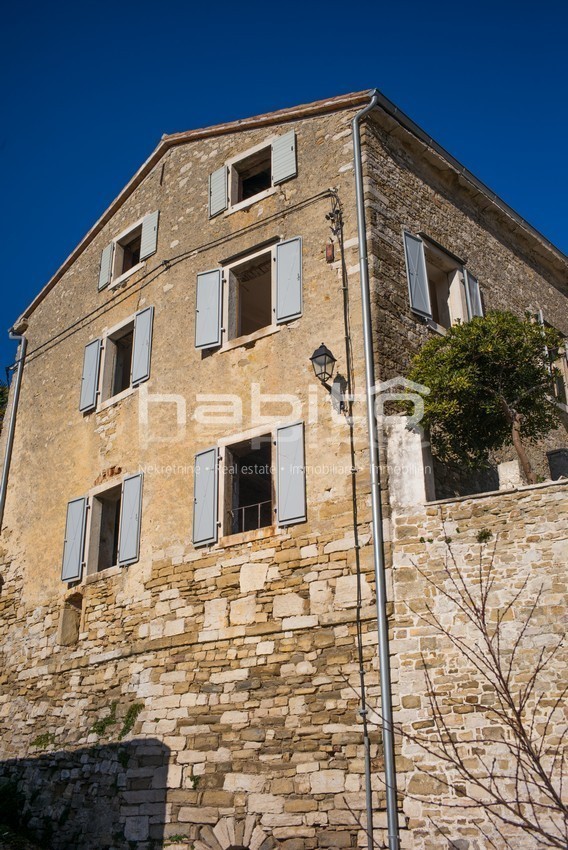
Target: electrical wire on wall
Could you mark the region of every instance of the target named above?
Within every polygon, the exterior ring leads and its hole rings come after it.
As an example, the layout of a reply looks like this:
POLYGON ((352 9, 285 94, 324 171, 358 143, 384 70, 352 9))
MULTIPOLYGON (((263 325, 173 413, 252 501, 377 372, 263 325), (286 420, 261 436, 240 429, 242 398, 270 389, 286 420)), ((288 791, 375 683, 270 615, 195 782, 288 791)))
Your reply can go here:
POLYGON ((326 217, 329 221, 332 234, 338 240, 341 266, 346 367, 347 377, 346 417, 349 429, 354 543, 356 570, 356 627, 357 655, 359 671, 360 705, 359 713, 362 721, 365 764, 366 788, 366 809, 367 819, 366 830, 369 850, 374 847, 374 839, 371 777, 371 759, 364 661, 362 621, 362 578, 359 539, 359 529, 357 487, 357 471, 354 435, 353 402, 355 388, 354 383, 352 339, 350 325, 350 312, 348 278, 344 246, 343 218, 341 202, 338 194, 334 192, 332 196, 332 209, 326 217))
MULTIPOLYGON (((262 220, 206 243, 191 248, 177 255, 163 260, 160 264, 139 277, 133 282, 122 287, 101 305, 68 326, 29 352, 26 363, 30 363, 62 341, 80 330, 132 296, 137 289, 142 290, 171 268, 202 253, 215 249, 244 234, 253 232, 283 218, 281 211, 262 220)), ((303 208, 335 195, 334 190, 327 189, 286 208, 286 216, 303 208)), ((102 293, 108 293, 108 289, 103 289, 102 293)))

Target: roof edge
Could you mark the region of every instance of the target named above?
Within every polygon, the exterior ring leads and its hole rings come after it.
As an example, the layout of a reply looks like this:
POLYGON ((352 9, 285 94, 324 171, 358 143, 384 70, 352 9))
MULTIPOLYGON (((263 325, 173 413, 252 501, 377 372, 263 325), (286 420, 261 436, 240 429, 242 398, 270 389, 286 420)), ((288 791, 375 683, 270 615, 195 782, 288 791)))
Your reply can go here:
POLYGON ((367 104, 372 95, 379 97, 377 107, 398 123, 408 132, 439 155, 466 180, 470 183, 493 204, 519 225, 525 233, 533 238, 559 262, 568 263, 567 256, 455 158, 391 101, 378 90, 374 89, 355 92, 230 122, 172 134, 164 134, 153 151, 49 280, 14 324, 27 320, 55 285, 86 248, 169 149, 188 142, 290 121, 367 104))
POLYGON ((376 89, 371 93, 377 96, 378 103, 376 108, 380 108, 390 117, 397 122, 406 130, 441 157, 460 175, 497 207, 526 231, 531 237, 536 238, 539 243, 563 263, 568 263, 568 256, 551 241, 519 214, 496 193, 478 178, 465 166, 451 154, 391 101, 376 89))
POLYGON ((177 145, 206 138, 255 128, 353 107, 366 103, 369 98, 369 91, 365 90, 294 107, 286 108, 273 112, 203 128, 172 134, 164 134, 157 146, 147 159, 124 187, 36 296, 19 318, 16 323, 28 318, 84 250, 169 149, 177 145))

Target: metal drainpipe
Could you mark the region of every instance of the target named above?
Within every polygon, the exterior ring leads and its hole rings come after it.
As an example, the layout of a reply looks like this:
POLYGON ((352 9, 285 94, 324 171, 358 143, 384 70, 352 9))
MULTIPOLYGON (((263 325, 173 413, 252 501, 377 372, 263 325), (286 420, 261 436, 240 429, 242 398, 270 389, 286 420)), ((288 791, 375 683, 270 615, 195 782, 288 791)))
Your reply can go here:
POLYGON ((11 339, 21 339, 17 364, 17 368, 14 386, 10 416, 8 427, 5 455, 0 484, 0 533, 2 528, 9 472, 11 461, 14 438, 16 418, 19 400, 22 377, 27 347, 27 340, 24 334, 15 334, 12 329, 9 333, 11 339))
MULTIPOLYGON (((378 431, 374 408, 375 371, 374 367, 366 225, 364 201, 360 130, 360 122, 379 102, 380 94, 376 89, 370 92, 371 102, 355 115, 352 121, 358 235, 365 365, 367 416, 370 460, 373 540, 376 593, 378 640, 380 672, 383 742, 384 756, 389 850, 400 850, 398 822, 396 777, 392 708, 392 699, 388 631, 383 528, 381 503, 378 431)), ((366 779, 370 788, 370 774, 366 779)))

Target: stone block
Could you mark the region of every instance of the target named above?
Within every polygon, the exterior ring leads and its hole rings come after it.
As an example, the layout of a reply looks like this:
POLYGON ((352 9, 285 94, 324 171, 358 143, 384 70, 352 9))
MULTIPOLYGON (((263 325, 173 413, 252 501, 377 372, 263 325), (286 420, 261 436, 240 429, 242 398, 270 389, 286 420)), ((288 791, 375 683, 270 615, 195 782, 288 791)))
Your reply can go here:
POLYGON ((306 600, 294 592, 289 592, 276 596, 273 603, 273 616, 276 618, 282 618, 302 615, 305 612, 306 600))
POLYGON ((259 563, 253 564, 245 564, 241 567, 240 574, 240 587, 241 593, 246 594, 255 591, 263 589, 266 582, 268 570, 268 564, 259 563))

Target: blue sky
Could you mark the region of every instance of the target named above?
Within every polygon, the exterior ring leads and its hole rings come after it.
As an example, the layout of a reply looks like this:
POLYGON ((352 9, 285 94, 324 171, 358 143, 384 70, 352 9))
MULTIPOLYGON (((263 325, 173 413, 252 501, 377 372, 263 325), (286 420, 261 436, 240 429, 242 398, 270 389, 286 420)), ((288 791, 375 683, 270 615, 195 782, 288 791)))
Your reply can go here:
POLYGON ((552 241, 568 254, 566 142, 568 135, 566 51, 567 5, 559 0, 538 4, 504 2, 452 3, 291 2, 275 6, 255 0, 247 3, 131 2, 40 3, 23 1, 4 12, 0 45, 0 84, 2 88, 2 119, 0 129, 0 164, 2 193, 1 230, 4 240, 0 318, 0 369, 12 361, 15 351, 5 332, 33 298, 157 144, 161 134, 212 124, 365 88, 377 87, 552 241))

